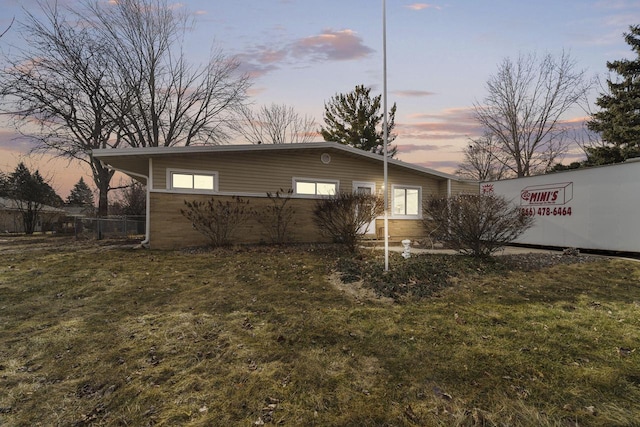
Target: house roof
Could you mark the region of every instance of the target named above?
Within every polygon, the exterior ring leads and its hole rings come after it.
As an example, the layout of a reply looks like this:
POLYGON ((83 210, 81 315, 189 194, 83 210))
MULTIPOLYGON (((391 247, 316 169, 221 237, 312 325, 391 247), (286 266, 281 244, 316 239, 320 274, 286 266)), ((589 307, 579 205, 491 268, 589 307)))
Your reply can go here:
MULTIPOLYGON (((333 142, 317 142, 313 143, 281 144, 220 145, 206 146, 157 147, 110 149, 101 149, 93 150, 93 156, 114 168, 126 173, 145 178, 148 173, 148 158, 187 154, 199 154, 237 152, 260 152, 322 149, 337 150, 352 156, 378 161, 382 164, 384 160, 383 156, 345 145, 333 142)), ((395 159, 388 159, 388 164, 409 169, 436 177, 444 180, 449 179, 457 181, 471 181, 462 179, 456 176, 395 159)))
MULTIPOLYGON (((14 199, 0 197, 0 211, 16 211, 20 210, 17 201, 13 200, 14 199)), ((41 205, 40 213, 59 214, 63 214, 67 213, 63 209, 47 205, 41 205)))

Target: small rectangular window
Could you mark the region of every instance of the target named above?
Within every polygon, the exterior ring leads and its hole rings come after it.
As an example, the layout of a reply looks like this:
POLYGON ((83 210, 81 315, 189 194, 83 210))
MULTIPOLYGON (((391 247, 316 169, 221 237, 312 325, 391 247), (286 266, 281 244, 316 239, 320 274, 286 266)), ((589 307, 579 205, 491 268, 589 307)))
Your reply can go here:
POLYGON ((322 181, 308 180, 296 179, 294 187, 295 187, 295 193, 301 195, 324 195, 322 196, 332 195, 336 194, 338 189, 338 181, 322 181))
POLYGON ((320 182, 316 184, 316 194, 321 195, 334 195, 336 192, 336 184, 334 183, 326 183, 320 182))
POLYGON ((172 188, 178 188, 189 189, 193 188, 193 175, 190 174, 174 173, 172 175, 172 188))
POLYGON ((296 182, 296 194, 305 194, 310 195, 308 194, 315 195, 316 193, 316 185, 315 183, 307 182, 296 182))
POLYGON ((420 216, 420 211, 421 201, 420 188, 402 187, 393 187, 393 214, 397 216, 420 216))
POLYGON ((175 189, 190 190, 199 190, 212 191, 216 190, 216 181, 217 175, 215 172, 209 173, 189 172, 179 171, 181 172, 171 171, 169 174, 169 178, 170 188, 175 189))
POLYGON ((195 174, 193 177, 194 182, 193 189, 199 189, 214 190, 214 177, 211 175, 199 175, 195 174))

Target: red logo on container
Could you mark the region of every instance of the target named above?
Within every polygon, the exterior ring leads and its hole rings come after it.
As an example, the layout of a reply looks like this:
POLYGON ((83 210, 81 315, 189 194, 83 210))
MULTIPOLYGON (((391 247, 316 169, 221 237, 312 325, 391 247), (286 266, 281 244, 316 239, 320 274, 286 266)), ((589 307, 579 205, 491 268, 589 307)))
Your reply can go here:
POLYGON ((525 187, 521 192, 521 205, 563 205, 569 202, 573 197, 573 182, 563 183, 543 185, 525 187))
POLYGON ((482 187, 482 194, 485 194, 490 193, 488 194, 494 193, 494 185, 492 184, 483 184, 482 187))

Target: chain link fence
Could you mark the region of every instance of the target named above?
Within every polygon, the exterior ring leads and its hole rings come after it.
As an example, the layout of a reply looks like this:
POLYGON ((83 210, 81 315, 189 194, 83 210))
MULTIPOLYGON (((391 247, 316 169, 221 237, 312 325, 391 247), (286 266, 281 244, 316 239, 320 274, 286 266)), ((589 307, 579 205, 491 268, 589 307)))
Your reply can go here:
POLYGON ((108 238, 124 238, 131 239, 144 238, 146 221, 144 216, 117 216, 119 217, 96 218, 84 218, 78 217, 73 219, 72 223, 67 223, 71 230, 65 230, 68 232, 73 232, 76 238, 94 238, 98 240, 108 238))

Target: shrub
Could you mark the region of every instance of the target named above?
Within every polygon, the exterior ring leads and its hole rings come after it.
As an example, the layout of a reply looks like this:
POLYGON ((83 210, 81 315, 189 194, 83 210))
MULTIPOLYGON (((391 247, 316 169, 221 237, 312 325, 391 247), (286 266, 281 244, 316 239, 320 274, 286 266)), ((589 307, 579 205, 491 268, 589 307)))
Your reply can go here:
POLYGON ((479 258, 437 254, 419 254, 403 260, 398 253, 392 253, 392 267, 388 272, 383 271, 383 264, 377 259, 371 256, 349 257, 339 257, 334 267, 340 272, 341 280, 346 283, 350 283, 362 280, 365 287, 370 288, 379 296, 393 299, 398 302, 405 301, 409 298, 417 300, 427 298, 456 283, 456 278, 467 275, 504 273, 507 265, 500 261, 504 258, 479 258))
POLYGON ((523 215, 518 206, 512 205, 505 197, 489 194, 482 195, 460 195, 452 197, 431 198, 425 202, 424 209, 425 226, 432 221, 436 223, 447 241, 456 249, 465 254, 476 256, 487 256, 514 240, 533 225, 533 217, 523 215))
POLYGON ((223 201, 212 199, 206 202, 194 201, 192 202, 184 201, 186 208, 181 210, 182 215, 191 221, 194 228, 209 238, 214 247, 229 245, 234 237, 237 229, 254 215, 254 211, 248 206, 249 202, 241 199, 240 197, 234 196, 232 201, 223 201))
POLYGON ((292 189, 286 190, 281 189, 273 193, 268 192, 267 196, 271 204, 255 212, 257 222, 262 225, 272 243, 279 244, 285 243, 289 238, 289 233, 290 225, 295 224, 292 222, 295 211, 288 203, 293 193, 292 189))
POLYGON ((384 205, 381 198, 374 195, 354 193, 338 193, 335 195, 319 200, 314 208, 313 217, 314 222, 324 236, 328 236, 338 243, 343 243, 351 252, 355 251, 359 240, 364 233, 366 225, 384 212, 384 205))

